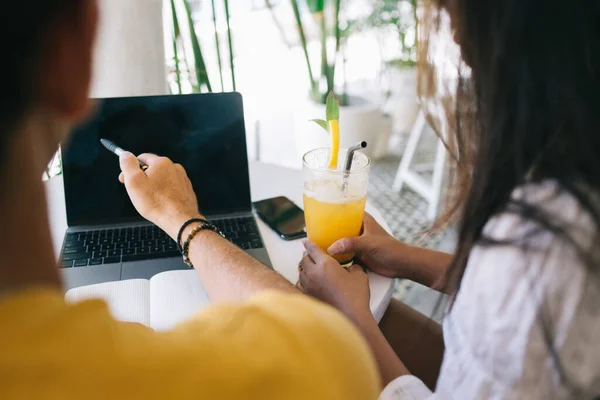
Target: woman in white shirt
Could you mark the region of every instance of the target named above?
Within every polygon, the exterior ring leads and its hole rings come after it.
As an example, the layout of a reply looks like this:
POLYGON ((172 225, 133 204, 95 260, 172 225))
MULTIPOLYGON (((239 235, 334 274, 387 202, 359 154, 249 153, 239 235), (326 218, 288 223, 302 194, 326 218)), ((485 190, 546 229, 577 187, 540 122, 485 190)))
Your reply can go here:
MULTIPOLYGON (((307 254, 301 262, 299 288, 339 308, 359 327, 378 360, 381 376, 386 386, 381 399, 533 399, 600 398, 600 206, 600 1, 575 0, 568 3, 530 0, 447 0, 436 3, 450 14, 455 41, 459 44, 463 60, 470 69, 469 88, 459 79, 449 147, 455 168, 456 206, 450 208, 459 219, 457 251, 453 256, 408 246, 387 235, 371 218, 366 217, 363 237, 338 241, 326 253, 307 241, 307 254), (330 255, 355 251, 360 265, 384 275, 414 280, 451 295, 442 329, 432 321, 394 302, 379 328, 369 313, 367 276, 359 265, 344 271, 330 255), (466 93, 472 93, 474 100, 466 105, 466 93)), ((424 23, 440 23, 430 16, 424 23)))

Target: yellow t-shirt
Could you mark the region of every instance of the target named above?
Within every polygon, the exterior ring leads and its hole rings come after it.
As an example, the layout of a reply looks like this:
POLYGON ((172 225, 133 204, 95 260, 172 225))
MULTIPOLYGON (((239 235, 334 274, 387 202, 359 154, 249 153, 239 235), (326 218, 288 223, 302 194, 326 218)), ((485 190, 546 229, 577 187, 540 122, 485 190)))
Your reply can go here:
POLYGON ((72 305, 65 302, 60 291, 30 290, 0 299, 0 399, 152 399, 275 399, 279 400, 308 399, 376 399, 380 389, 374 360, 356 329, 335 310, 305 296, 274 293, 264 293, 245 303, 214 306, 202 311, 197 317, 169 332, 159 333, 142 325, 117 321, 112 318, 105 303, 101 301, 88 301, 72 305))

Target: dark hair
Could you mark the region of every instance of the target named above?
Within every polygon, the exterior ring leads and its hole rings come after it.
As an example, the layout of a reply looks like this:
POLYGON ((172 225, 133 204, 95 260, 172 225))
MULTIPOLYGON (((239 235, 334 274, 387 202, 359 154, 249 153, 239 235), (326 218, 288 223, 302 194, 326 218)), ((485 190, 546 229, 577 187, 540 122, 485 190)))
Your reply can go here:
MULTIPOLYGON (((447 145, 454 162, 455 188, 458 192, 445 217, 459 215, 458 248, 441 285, 457 296, 473 246, 516 245, 527 251, 527 239, 540 232, 551 232, 575 247, 590 272, 598 273, 598 260, 593 253, 594 248, 582 248, 569 234, 570 227, 563 224, 556 215, 548 215, 540 205, 515 200, 511 195, 517 187, 549 178, 558 184, 558 193, 567 193, 573 196, 595 223, 593 243, 597 245, 600 222, 600 207, 594 199, 600 190, 600 26, 600 1, 575 1, 568 4, 527 0, 448 0, 439 4, 448 10, 458 37, 462 58, 470 69, 470 76, 460 76, 454 106, 447 101, 444 108, 451 120, 447 145), (495 214, 514 213, 533 223, 536 228, 517 239, 501 243, 483 235, 484 226, 495 214)), ((431 27, 424 29, 423 44, 428 47, 441 23, 441 8, 429 7, 425 20, 431 27)), ((435 83, 434 67, 424 62, 420 93, 431 98, 439 85, 435 83)), ((560 372, 560 364, 551 339, 545 338, 551 353, 560 372)), ((421 48, 422 61, 427 61, 427 48, 421 48)))
POLYGON ((554 2, 541 2, 530 0, 510 0, 483 2, 475 0, 456 0, 455 5, 460 24, 459 32, 462 52, 471 69, 475 101, 475 132, 467 136, 475 145, 471 175, 460 224, 458 252, 448 271, 447 282, 457 292, 474 243, 495 244, 491 239, 482 237, 483 227, 492 216, 500 212, 517 213, 558 234, 568 236, 563 226, 545 214, 539 207, 510 199, 515 188, 529 182, 550 178, 558 183, 560 189, 573 195, 591 216, 598 227, 600 223, 599 208, 592 200, 593 192, 600 190, 600 38, 600 2, 583 0, 567 6, 554 2))
POLYGON ((0 64, 0 75, 2 79, 0 86, 0 95, 2 99, 0 109, 0 156, 3 160, 10 134, 35 99, 38 82, 36 72, 40 68, 39 61, 44 44, 44 40, 52 23, 59 14, 75 4, 76 0, 30 0, 11 2, 10 7, 6 8, 0 26, 1 47, 3 55, 3 60, 0 64))

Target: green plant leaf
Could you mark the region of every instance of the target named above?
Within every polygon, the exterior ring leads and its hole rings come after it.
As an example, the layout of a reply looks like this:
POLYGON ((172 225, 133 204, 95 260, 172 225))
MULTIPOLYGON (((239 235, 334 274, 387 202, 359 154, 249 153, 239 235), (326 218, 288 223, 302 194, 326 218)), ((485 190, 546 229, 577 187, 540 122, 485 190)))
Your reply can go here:
POLYGON ((328 79, 327 82, 328 90, 333 90, 334 86, 337 54, 340 52, 341 40, 340 16, 341 0, 335 0, 334 7, 334 23, 335 45, 335 55, 333 59, 327 75, 328 79))
POLYGON ((234 63, 234 59, 233 46, 230 21, 229 0, 224 0, 227 28, 227 32, 229 52, 229 56, 231 75, 233 91, 236 91, 236 83, 234 63))
POLYGON ((325 0, 306 0, 307 5, 309 9, 312 14, 321 13, 324 11, 325 5, 325 0))
POLYGON ((319 119, 312 119, 314 120, 310 120, 310 122, 314 122, 323 128, 328 133, 330 133, 329 127, 329 123, 327 121, 319 119))
POLYGON ((201 89, 202 84, 206 85, 208 92, 212 92, 212 89, 203 55, 201 49, 198 37, 195 29, 190 5, 188 0, 183 0, 185 10, 190 32, 190 38, 194 55, 195 71, 197 81, 198 89, 201 89))
POLYGON ((315 80, 311 65, 308 49, 307 41, 300 12, 300 8, 297 0, 290 0, 294 15, 298 32, 300 37, 300 41, 304 55, 307 66, 309 76, 309 80, 311 89, 311 96, 316 92, 318 93, 318 86, 315 80))
POLYGON ((326 117, 327 121, 338 120, 339 120, 339 101, 335 95, 332 90, 329 94, 326 101, 326 117))
POLYGON ((175 5, 174 0, 170 0, 173 23, 173 29, 174 29, 172 42, 173 46, 175 67, 175 77, 177 85, 178 90, 178 94, 182 93, 181 73, 180 62, 178 52, 178 45, 177 41, 180 36, 180 29, 175 5))
POLYGON ((218 30, 217 19, 216 14, 217 16, 216 9, 215 0, 211 0, 212 16, 213 24, 213 28, 215 39, 216 51, 219 70, 219 74, 221 89, 221 91, 225 91, 224 85, 223 74, 223 70, 222 66, 219 35, 218 30))

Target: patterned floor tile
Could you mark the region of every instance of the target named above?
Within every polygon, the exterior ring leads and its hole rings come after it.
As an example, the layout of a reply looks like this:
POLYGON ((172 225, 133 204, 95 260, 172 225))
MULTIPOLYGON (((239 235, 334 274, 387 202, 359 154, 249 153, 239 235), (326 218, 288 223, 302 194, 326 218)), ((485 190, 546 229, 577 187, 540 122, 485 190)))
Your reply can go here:
MULTIPOLYGON (((401 191, 395 191, 392 187, 400 163, 401 157, 388 157, 373 163, 368 195, 371 202, 381 211, 393 234, 396 238, 406 243, 428 248, 438 248, 446 233, 432 235, 426 233, 431 224, 426 215, 428 204, 423 198, 411 189, 405 186, 401 191)), ((431 130, 424 133, 420 144, 415 155, 411 168, 417 172, 426 179, 431 179, 437 139, 431 130)), ((413 288, 417 288, 412 282, 404 280, 397 280, 394 293, 394 297, 401 300, 406 298, 413 288)), ((425 292, 418 296, 420 302, 433 302, 435 294, 425 292)))

